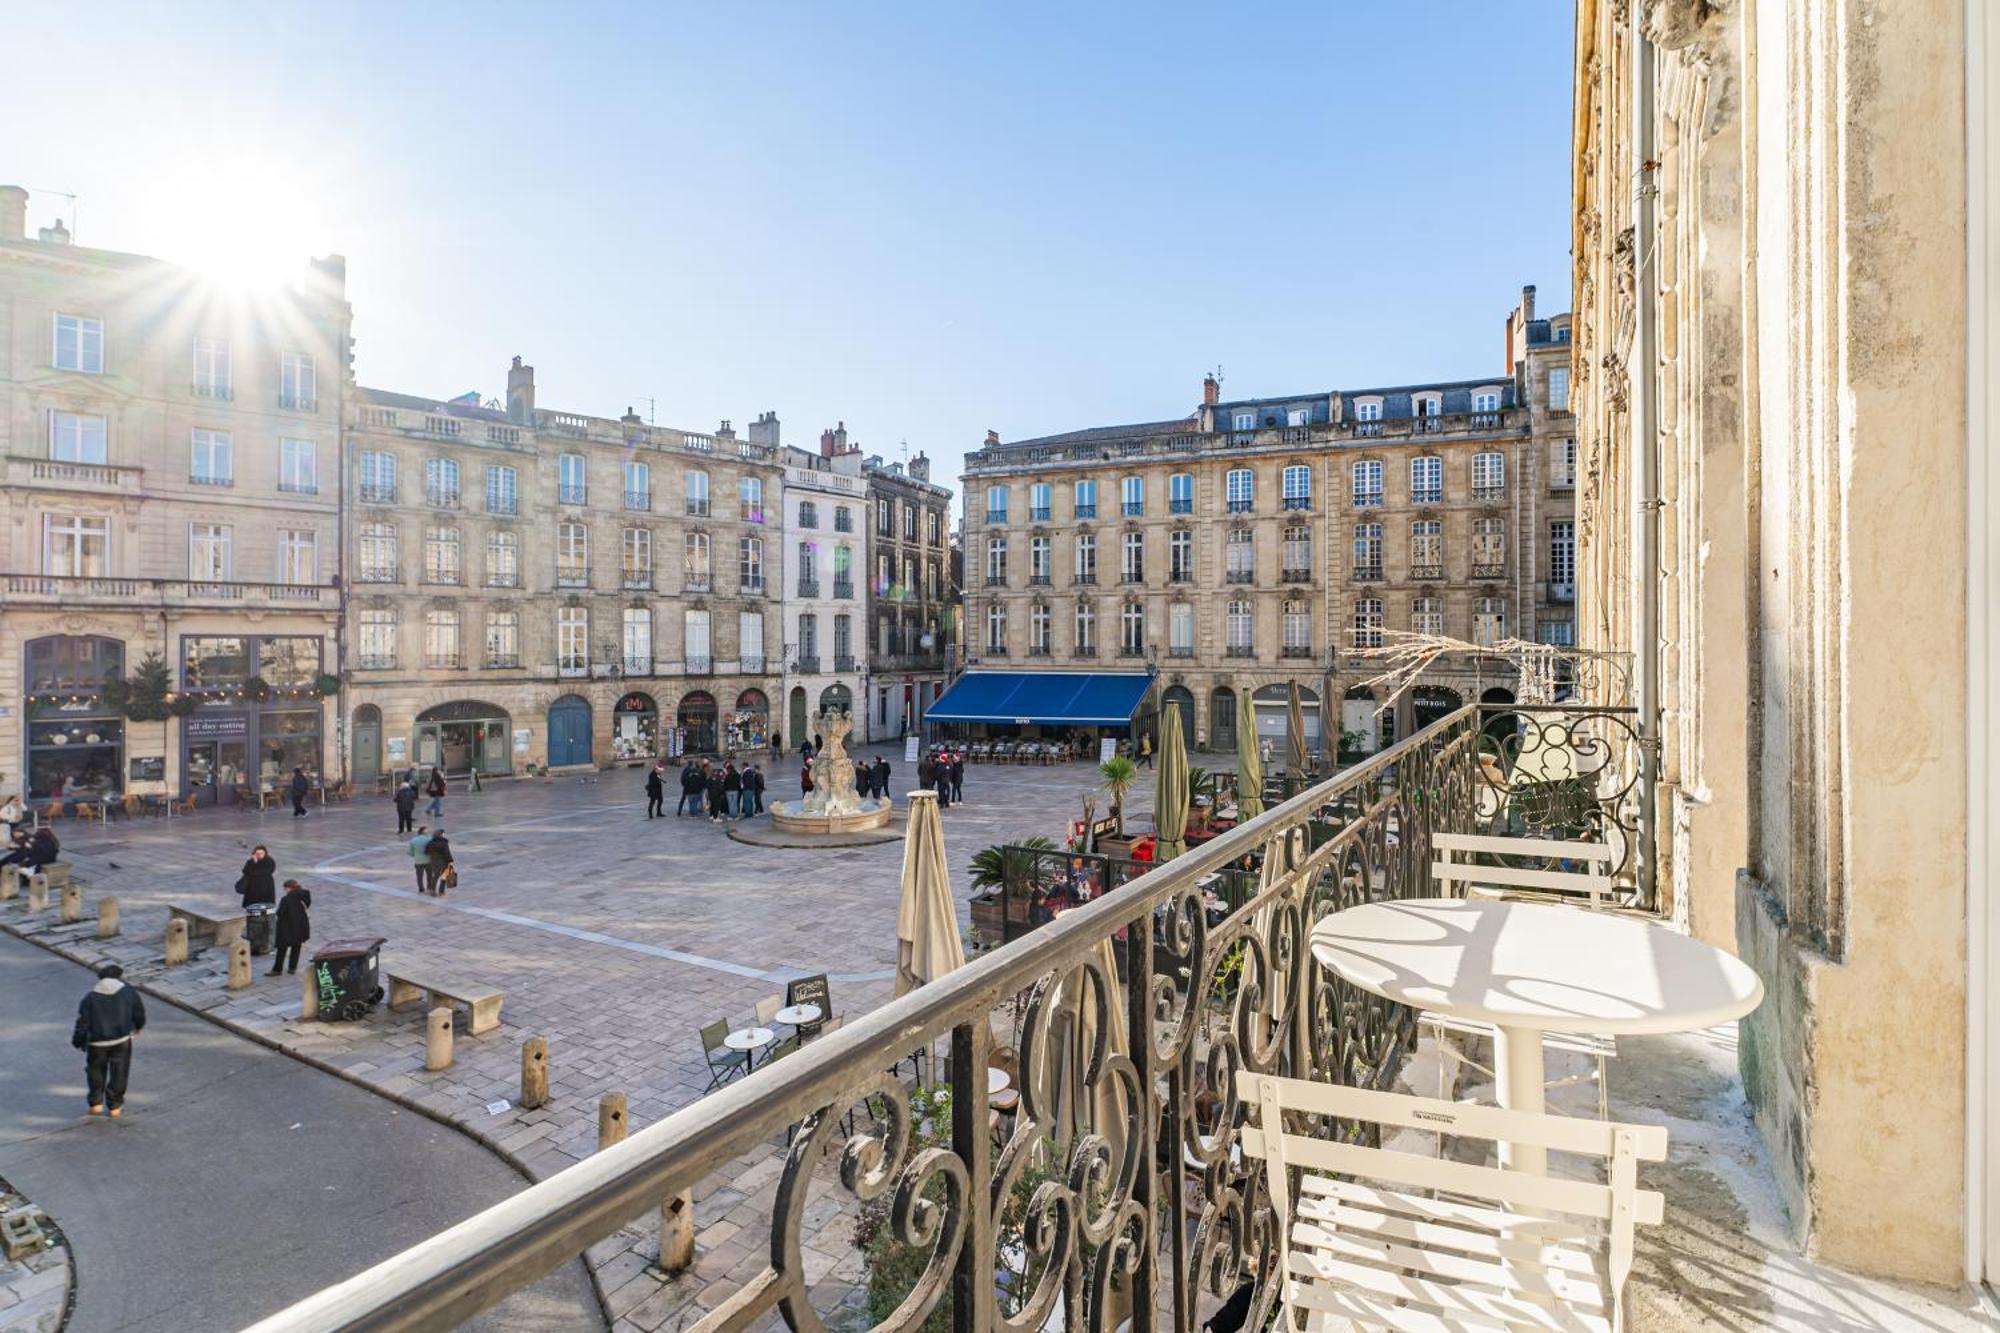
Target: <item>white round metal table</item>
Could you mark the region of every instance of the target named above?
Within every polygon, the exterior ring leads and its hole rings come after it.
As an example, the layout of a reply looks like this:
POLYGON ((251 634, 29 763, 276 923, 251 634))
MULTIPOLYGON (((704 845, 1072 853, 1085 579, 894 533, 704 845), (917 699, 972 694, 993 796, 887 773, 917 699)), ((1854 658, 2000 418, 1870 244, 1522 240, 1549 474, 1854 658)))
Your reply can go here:
POLYGON ((757 1051, 772 1044, 776 1035, 771 1029, 763 1027, 752 1027, 729 1032, 724 1039, 724 1044, 727 1048, 746 1052, 746 1066, 754 1067, 757 1051))
POLYGON ((1004 1091, 1010 1086, 1011 1080, 1010 1076, 1003 1070, 989 1066, 987 1070, 987 1081, 989 1095, 997 1094, 1004 1091))
MULTIPOLYGON (((1540 1113, 1545 1109, 1542 1033, 1636 1035, 1698 1030, 1741 1017, 1761 1003, 1764 987, 1754 971, 1728 953, 1655 924, 1613 914, 1556 904, 1431 898, 1379 901, 1340 911, 1322 920, 1311 931, 1311 948, 1318 963, 1363 990, 1419 1009, 1494 1025, 1497 1096, 1502 1107, 1540 1113)), ((1545 1171, 1546 1151, 1529 1145, 1502 1145, 1502 1163, 1524 1170, 1545 1171)))
POLYGON ((819 1006, 811 1003, 801 1003, 779 1009, 774 1016, 776 1021, 791 1026, 808 1025, 819 1021, 823 1015, 819 1006))

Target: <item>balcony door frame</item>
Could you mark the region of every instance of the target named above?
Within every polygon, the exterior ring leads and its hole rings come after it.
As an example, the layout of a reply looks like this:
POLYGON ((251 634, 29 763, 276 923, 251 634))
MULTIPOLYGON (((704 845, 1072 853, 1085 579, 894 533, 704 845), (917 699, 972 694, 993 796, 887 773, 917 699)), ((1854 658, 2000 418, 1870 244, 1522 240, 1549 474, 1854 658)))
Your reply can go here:
POLYGON ((1967 168, 1967 670, 1967 1075, 1965 1169, 1965 1257, 1967 1277, 1976 1286, 2000 1286, 2000 979, 1993 975, 2000 958, 2000 767, 1995 727, 2000 725, 2000 621, 1993 604, 2000 591, 2000 389, 2000 23, 1980 3, 1965 5, 1967 168))

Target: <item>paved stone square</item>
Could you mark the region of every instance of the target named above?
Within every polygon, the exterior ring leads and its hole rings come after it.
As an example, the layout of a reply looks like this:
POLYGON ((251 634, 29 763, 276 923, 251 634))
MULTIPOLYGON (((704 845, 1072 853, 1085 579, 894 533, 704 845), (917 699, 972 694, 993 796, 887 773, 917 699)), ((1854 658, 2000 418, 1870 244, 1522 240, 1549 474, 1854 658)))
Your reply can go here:
MULTIPOLYGON (((687 816, 645 821, 642 771, 630 768, 579 778, 494 782, 475 795, 453 788, 443 818, 461 880, 447 899, 420 898, 389 800, 368 795, 294 819, 289 811, 206 810, 185 818, 60 825, 66 856, 88 887, 84 923, 57 927, 53 907, 30 923, 13 903, 0 920, 82 959, 116 958, 140 984, 469 1128, 543 1178, 595 1150, 597 1100, 607 1090, 627 1093, 635 1129, 701 1097, 710 1079, 697 1030, 717 1018, 746 1022, 756 1002, 800 974, 830 973, 835 1013, 855 1017, 892 997, 902 842, 819 850, 748 846, 728 838, 725 826, 687 816), (264 976, 239 995, 225 990, 223 951, 208 949, 183 969, 159 966, 168 902, 192 899, 233 907, 232 885, 252 847, 262 842, 277 861, 279 880, 297 878, 313 891, 313 939, 386 936, 383 960, 505 990, 501 1028, 478 1038, 460 1029, 450 1070, 425 1071, 422 1005, 348 1024, 300 1021, 300 982, 264 976), (539 1110, 488 1113, 488 1104, 517 1097, 521 1041, 529 1035, 549 1040, 552 1100, 539 1110), (94 939, 95 901, 107 893, 121 899, 123 934, 113 942, 94 939)), ((656 1251, 649 1220, 595 1249, 592 1256, 612 1314, 628 1327, 677 1326, 697 1302, 718 1303, 757 1267, 781 1145, 765 1145, 696 1191, 702 1250, 695 1276, 665 1285, 643 1273, 656 1251)), ((1090 792, 1106 807, 1093 763, 1051 766, 968 766, 965 799, 943 814, 947 851, 963 926, 970 893, 966 864, 979 848, 1037 833, 1058 841, 1090 792)), ((828 1208, 817 1231, 820 1309, 840 1305, 860 1273, 843 1214, 828 1208)), ((789 756, 770 773, 769 800, 797 792, 798 760, 789 756)), ((1143 773, 1127 814, 1148 825, 1152 775, 1143 773)), ((895 769, 892 792, 913 786, 899 747, 882 747, 895 769)))

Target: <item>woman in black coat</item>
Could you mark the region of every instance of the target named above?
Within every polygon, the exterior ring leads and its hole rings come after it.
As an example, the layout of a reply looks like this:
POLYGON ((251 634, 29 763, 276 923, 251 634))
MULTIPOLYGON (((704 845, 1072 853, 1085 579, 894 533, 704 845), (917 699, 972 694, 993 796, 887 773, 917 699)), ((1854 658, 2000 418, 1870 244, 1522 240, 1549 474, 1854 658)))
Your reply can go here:
POLYGON ((446 881, 446 871, 454 864, 450 846, 442 828, 435 832, 426 846, 427 861, 434 893, 442 897, 450 886, 446 881))
POLYGON ((253 851, 251 858, 245 862, 237 888, 245 907, 256 904, 272 905, 276 903, 275 863, 264 846, 258 845, 253 851))
POLYGON ((311 894, 294 879, 285 882, 285 894, 278 904, 276 918, 274 962, 269 975, 276 976, 283 972, 295 973, 302 947, 310 937, 310 918, 311 894))
POLYGON ((707 809, 711 822, 716 822, 722 817, 726 809, 726 791, 724 771, 718 767, 711 767, 708 773, 706 784, 707 809))

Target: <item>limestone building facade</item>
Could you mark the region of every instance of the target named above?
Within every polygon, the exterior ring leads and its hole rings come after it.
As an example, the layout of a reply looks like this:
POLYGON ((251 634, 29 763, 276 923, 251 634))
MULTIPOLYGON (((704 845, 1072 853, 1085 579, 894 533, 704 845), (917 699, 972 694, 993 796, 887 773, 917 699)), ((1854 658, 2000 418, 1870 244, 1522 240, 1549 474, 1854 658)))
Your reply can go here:
POLYGON ((339 256, 313 262, 298 289, 250 296, 149 257, 78 246, 60 221, 27 236, 27 191, 0 186, 0 451, 6 471, 0 619, 0 788, 38 802, 122 801, 124 797, 192 793, 203 803, 231 803, 302 768, 315 777, 338 770, 337 711, 327 698, 338 687, 341 433, 351 315, 339 256), (153 657, 166 669, 165 695, 145 668, 153 657))
POLYGON ((825 710, 846 711, 856 716, 849 743, 859 746, 870 739, 864 684, 868 651, 865 588, 869 540, 868 487, 860 449, 849 444, 844 424, 822 433, 818 453, 780 445, 782 472, 782 528, 786 567, 782 598, 784 629, 782 736, 792 751, 812 732, 811 720, 825 710))
POLYGON ((930 460, 921 452, 904 464, 870 456, 864 463, 871 523, 867 601, 870 733, 879 740, 919 731, 924 713, 946 686, 952 624, 948 590, 951 490, 930 480, 930 460))
POLYGON ((1694 934, 1740 953, 1764 977, 1767 999, 1741 1026, 1737 1062, 1799 1237, 1815 1259, 1868 1273, 1949 1284, 2000 1276, 2000 1140, 1996 1135, 1992 836, 1994 655, 1993 307, 2000 53, 1986 6, 1943 0, 1876 6, 1584 0, 1577 6, 1574 146, 1575 396, 1580 454, 1580 635, 1585 646, 1633 654, 1641 722, 1657 740, 1657 878, 1663 900, 1694 934))
MULTIPOLYGON (((1216 751, 1236 748, 1237 694, 1251 691, 1260 736, 1283 737, 1288 684, 1301 685, 1309 747, 1329 750, 1347 732, 1345 748, 1371 750, 1391 737, 1394 722, 1358 684, 1381 669, 1356 651, 1379 643, 1384 627, 1434 632, 1484 644, 1515 637, 1572 642, 1574 583, 1573 438, 1567 404, 1569 318, 1537 316, 1531 287, 1506 322, 1506 362, 1491 377, 1225 401, 1213 375, 1188 417, 1002 443, 994 433, 966 462, 964 649, 971 664, 1066 668, 1147 666, 1159 673, 1155 707, 1179 706, 1191 745, 1216 751)), ((1511 668, 1497 659, 1473 658, 1432 669, 1420 694, 1418 721, 1515 683, 1511 668)))
POLYGON ((494 774, 545 764, 558 768, 765 747, 776 693, 779 570, 776 511, 780 472, 770 446, 738 438, 727 421, 714 433, 651 426, 630 411, 616 419, 540 408, 532 369, 517 356, 508 371, 506 400, 437 400, 367 388, 356 390, 350 415, 352 583, 349 616, 354 774, 361 783, 411 764, 494 774))

